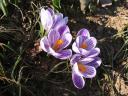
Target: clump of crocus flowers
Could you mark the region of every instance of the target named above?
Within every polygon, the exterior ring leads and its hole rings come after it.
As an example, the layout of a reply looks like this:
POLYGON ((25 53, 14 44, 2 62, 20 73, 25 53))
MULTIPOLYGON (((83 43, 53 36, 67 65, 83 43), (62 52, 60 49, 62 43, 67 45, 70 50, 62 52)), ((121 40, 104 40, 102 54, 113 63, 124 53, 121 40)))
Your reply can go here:
POLYGON ((100 66, 101 63, 101 59, 97 56, 100 54, 100 50, 97 46, 96 48, 97 41, 96 38, 90 36, 90 34, 88 30, 84 28, 80 30, 77 34, 77 35, 76 39, 72 45, 72 50, 70 49, 66 49, 71 43, 72 39, 72 35, 71 34, 68 26, 67 25, 68 19, 67 17, 63 17, 63 15, 62 13, 58 13, 54 12, 51 8, 44 9, 46 8, 42 8, 40 13, 41 21, 43 27, 45 31, 46 33, 47 31, 47 35, 41 38, 40 42, 40 46, 43 50, 44 51, 53 56, 56 58, 64 60, 67 59, 71 60, 70 61, 70 65, 72 69, 72 81, 76 88, 81 89, 84 87, 85 83, 84 77, 85 78, 92 78, 96 76, 96 68, 100 66), (72 51, 73 49, 74 53, 73 55, 72 51))

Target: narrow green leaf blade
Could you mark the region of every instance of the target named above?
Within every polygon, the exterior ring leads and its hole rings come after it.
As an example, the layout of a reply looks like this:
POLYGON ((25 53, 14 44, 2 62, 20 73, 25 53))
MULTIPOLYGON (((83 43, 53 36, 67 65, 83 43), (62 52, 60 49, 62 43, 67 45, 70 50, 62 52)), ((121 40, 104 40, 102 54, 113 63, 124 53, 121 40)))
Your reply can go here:
POLYGON ((52 0, 53 6, 59 9, 61 8, 60 1, 62 0, 52 0))

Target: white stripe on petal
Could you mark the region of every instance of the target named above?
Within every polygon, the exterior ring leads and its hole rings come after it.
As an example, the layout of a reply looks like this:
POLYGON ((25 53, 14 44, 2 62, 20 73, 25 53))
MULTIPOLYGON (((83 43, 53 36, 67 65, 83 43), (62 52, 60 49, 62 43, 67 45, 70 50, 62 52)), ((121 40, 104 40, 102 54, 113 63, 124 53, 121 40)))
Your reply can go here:
POLYGON ((72 79, 73 83, 76 88, 81 89, 84 87, 85 83, 85 82, 81 74, 76 71, 78 71, 78 67, 77 64, 74 64, 72 72, 72 79))
POLYGON ((82 73, 83 77, 88 78, 92 78, 96 76, 96 71, 95 67, 91 66, 85 65, 86 69, 86 72, 82 73))
POLYGON ((46 52, 50 51, 49 50, 49 46, 50 48, 49 42, 46 36, 44 36, 40 41, 40 47, 46 52))

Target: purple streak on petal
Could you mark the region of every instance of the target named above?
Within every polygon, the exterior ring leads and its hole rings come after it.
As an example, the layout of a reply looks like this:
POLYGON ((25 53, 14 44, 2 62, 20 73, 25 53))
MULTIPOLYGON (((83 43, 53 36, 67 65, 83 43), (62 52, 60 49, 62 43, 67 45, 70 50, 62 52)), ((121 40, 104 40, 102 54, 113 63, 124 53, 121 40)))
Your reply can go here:
POLYGON ((61 35, 65 34, 66 33, 70 33, 69 27, 66 25, 62 26, 58 29, 58 31, 60 34, 61 35))
POLYGON ((76 46, 79 47, 80 47, 82 43, 86 40, 85 36, 78 36, 76 39, 76 46))
POLYGON ((77 64, 75 64, 73 65, 72 74, 72 78, 73 84, 74 84, 76 88, 81 89, 84 87, 85 83, 84 79, 83 78, 81 73, 77 72, 78 71, 78 67, 77 64))
POLYGON ((55 55, 55 57, 63 60, 65 59, 69 59, 72 55, 72 50, 70 49, 65 49, 67 50, 63 50, 59 52, 58 51, 58 55, 55 55))
POLYGON ((87 50, 89 50, 95 47, 97 43, 97 41, 94 37, 90 37, 90 39, 86 40, 87 45, 87 47, 88 45, 87 50))
POLYGON ((55 27, 57 23, 63 19, 63 14, 61 13, 56 13, 53 18, 54 19, 54 23, 53 28, 55 27))
POLYGON ((71 43, 72 39, 72 35, 69 33, 64 33, 66 34, 62 35, 61 40, 65 41, 64 42, 61 47, 60 50, 64 49, 65 48, 71 43))
POLYGON ((78 61, 81 63, 85 65, 95 60, 93 59, 95 58, 91 58, 87 57, 86 58, 82 58, 78 61))
POLYGON ((88 30, 84 28, 80 30, 77 34, 77 36, 81 36, 80 35, 87 37, 90 37, 90 34, 88 30))
POLYGON ((46 52, 48 52, 50 45, 49 47, 49 42, 46 36, 44 36, 40 41, 40 47, 46 52))
POLYGON ((52 46, 56 43, 56 39, 57 41, 60 37, 60 35, 57 31, 53 30, 50 30, 49 34, 48 32, 48 39, 51 46, 52 46))
POLYGON ((54 13, 53 9, 50 8, 47 9, 50 13, 52 17, 54 14, 54 13))
POLYGON ((74 73, 72 73, 72 77, 73 83, 76 88, 81 89, 84 87, 85 83, 85 82, 82 76, 80 76, 74 73))
POLYGON ((98 68, 101 64, 102 60, 101 62, 101 59, 98 57, 93 58, 96 59, 88 64, 90 66, 94 66, 92 67, 98 68))
POLYGON ((62 28, 61 27, 66 25, 68 21, 68 18, 66 17, 60 20, 61 21, 56 21, 57 23, 56 22, 53 28, 58 31, 60 29, 58 28, 62 28))
POLYGON ((92 78, 96 76, 96 69, 92 66, 85 65, 86 69, 86 72, 82 73, 83 75, 83 77, 88 78, 92 78))
POLYGON ((87 49, 79 48, 80 54, 83 55, 84 55, 84 57, 88 56, 88 55, 90 51, 85 50, 87 49))
POLYGON ((74 55, 73 55, 70 61, 70 64, 73 65, 78 62, 79 62, 79 61, 81 57, 81 55, 80 54, 76 54, 74 55))
POLYGON ((100 49, 99 48, 95 48, 91 50, 90 51, 87 57, 95 57, 99 55, 100 53, 100 49))

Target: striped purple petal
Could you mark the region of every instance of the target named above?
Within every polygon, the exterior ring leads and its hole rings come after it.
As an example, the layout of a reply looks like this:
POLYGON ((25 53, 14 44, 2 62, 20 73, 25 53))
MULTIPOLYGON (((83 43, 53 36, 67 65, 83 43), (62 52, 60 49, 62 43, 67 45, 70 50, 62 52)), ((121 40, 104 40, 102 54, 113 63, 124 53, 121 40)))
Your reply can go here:
POLYGON ((59 32, 58 32, 54 30, 50 30, 50 32, 48 34, 48 39, 51 46, 52 47, 55 43, 60 37, 60 36, 59 32))
POLYGON ((91 66, 85 65, 86 70, 83 74, 82 72, 83 77, 88 78, 92 78, 96 76, 96 71, 95 67, 91 66))
POLYGON ((93 61, 87 64, 87 65, 92 66, 96 68, 98 68, 101 64, 102 60, 101 62, 101 58, 97 57, 95 57, 93 61))
POLYGON ((68 21, 68 17, 66 17, 58 21, 55 21, 58 23, 55 23, 53 27, 55 29, 53 30, 59 31, 61 27, 66 26, 66 25, 68 21))
POLYGON ((87 50, 89 50, 95 47, 96 47, 97 41, 94 37, 90 37, 90 38, 86 40, 87 48, 87 50))
POLYGON ((63 25, 65 26, 62 26, 57 30, 60 34, 61 36, 66 33, 70 33, 70 30, 68 26, 67 25, 63 25))
POLYGON ((79 35, 84 36, 88 38, 90 37, 90 34, 88 30, 84 28, 80 30, 77 34, 77 36, 81 36, 79 35))
POLYGON ((78 62, 81 58, 81 54, 74 54, 70 60, 70 64, 73 65, 78 62))
POLYGON ((82 76, 78 71, 78 67, 77 64, 74 64, 73 67, 72 75, 72 79, 73 83, 76 88, 81 89, 84 87, 85 83, 85 82, 82 76))
POLYGON ((100 53, 100 49, 98 48, 94 48, 91 50, 90 51, 87 55, 87 57, 95 57, 99 55, 100 53))
POLYGON ((46 36, 44 36, 40 41, 40 47, 46 52, 50 51, 49 50, 49 46, 50 48, 49 42, 46 36))
POLYGON ((76 45, 79 49, 81 45, 86 39, 84 36, 78 36, 76 39, 76 45))
POLYGON ((53 28, 54 27, 55 27, 59 21, 60 22, 63 18, 63 14, 61 13, 57 13, 53 16, 54 22, 53 28))
POLYGON ((67 49, 65 50, 61 50, 60 52, 56 52, 57 54, 58 55, 51 54, 54 56, 59 59, 65 60, 63 59, 69 59, 72 55, 72 50, 71 49, 67 49))
POLYGON ((54 14, 54 13, 53 9, 50 8, 47 9, 50 13, 52 17, 54 14))
POLYGON ((82 58, 78 61, 83 64, 87 64, 95 60, 94 58, 86 57, 87 58, 82 58))
POLYGON ((91 52, 82 48, 79 48, 80 54, 84 56, 82 57, 89 56, 87 55, 91 52))
POLYGON ((70 42, 71 44, 72 39, 72 35, 69 33, 65 33, 60 39, 64 41, 64 42, 61 47, 60 50, 66 48, 68 45, 69 47, 70 42))

